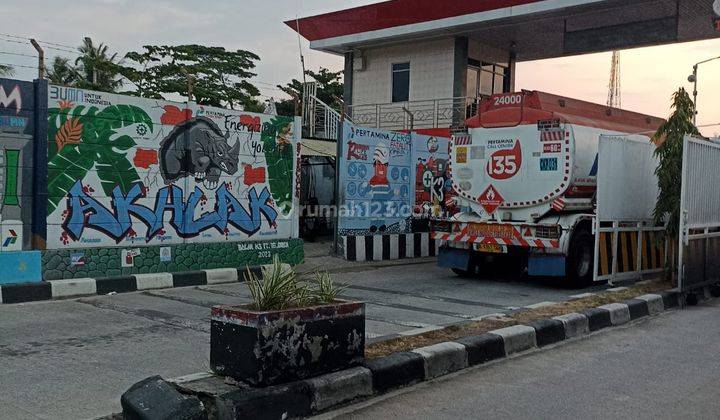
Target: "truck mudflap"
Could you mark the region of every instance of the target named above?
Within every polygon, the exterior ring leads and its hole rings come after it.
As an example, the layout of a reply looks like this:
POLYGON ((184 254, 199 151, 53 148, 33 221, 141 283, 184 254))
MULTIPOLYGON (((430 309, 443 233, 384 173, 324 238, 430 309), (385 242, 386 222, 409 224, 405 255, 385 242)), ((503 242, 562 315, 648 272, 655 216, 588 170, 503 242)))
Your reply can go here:
POLYGON ((465 249, 457 249, 444 246, 439 248, 438 263, 438 267, 451 269, 468 270, 470 263, 471 254, 469 250, 465 249))
POLYGON ((458 242, 482 244, 510 245, 530 248, 553 249, 560 248, 560 239, 553 239, 537 238, 531 234, 536 227, 526 227, 508 224, 475 224, 470 223, 462 225, 462 229, 458 232, 449 233, 447 232, 432 232, 432 238, 448 242, 458 242))

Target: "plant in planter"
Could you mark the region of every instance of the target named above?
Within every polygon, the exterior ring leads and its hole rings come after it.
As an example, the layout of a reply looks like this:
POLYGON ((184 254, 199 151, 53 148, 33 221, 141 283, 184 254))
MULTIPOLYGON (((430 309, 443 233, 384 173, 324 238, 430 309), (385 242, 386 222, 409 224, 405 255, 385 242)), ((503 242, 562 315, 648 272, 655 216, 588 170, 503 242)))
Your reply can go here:
POLYGON ((365 303, 344 301, 337 298, 343 289, 334 284, 328 273, 316 272, 312 282, 301 282, 293 269, 283 264, 276 255, 270 267, 263 267, 261 278, 248 270, 245 279, 253 299, 253 304, 241 306, 213 306, 211 324, 211 347, 210 362, 212 370, 218 374, 259 386, 266 386, 304 378, 342 369, 358 364, 363 360, 365 337, 365 303))

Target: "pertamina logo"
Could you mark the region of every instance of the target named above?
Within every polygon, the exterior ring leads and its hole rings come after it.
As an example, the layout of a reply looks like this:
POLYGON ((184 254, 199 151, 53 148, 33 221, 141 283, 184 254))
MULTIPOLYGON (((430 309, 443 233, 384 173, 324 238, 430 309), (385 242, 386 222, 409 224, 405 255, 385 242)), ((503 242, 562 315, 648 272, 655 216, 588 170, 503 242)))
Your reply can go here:
POLYGON ((11 236, 7 237, 3 243, 3 247, 6 248, 12 245, 14 245, 17 241, 17 233, 12 229, 9 230, 10 235, 11 236))
POLYGON ((491 185, 478 197, 478 201, 483 208, 488 214, 488 215, 492 215, 503 203, 504 199, 496 189, 491 185))

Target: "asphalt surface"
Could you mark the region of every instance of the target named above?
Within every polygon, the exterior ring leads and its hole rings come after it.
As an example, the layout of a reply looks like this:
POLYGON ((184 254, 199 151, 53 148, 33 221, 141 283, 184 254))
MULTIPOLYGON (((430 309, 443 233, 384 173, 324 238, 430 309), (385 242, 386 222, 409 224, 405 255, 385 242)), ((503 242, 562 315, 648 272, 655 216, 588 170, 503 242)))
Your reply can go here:
MULTIPOLYGON (((239 304, 249 302, 249 292, 243 283, 170 289, 55 301, 0 306, 0 419, 71 419, 96 417, 120 410, 119 397, 132 383, 156 374, 170 378, 209 370, 209 307, 218 304, 239 304)), ((367 338, 441 326, 492 313, 506 312, 510 309, 546 301, 559 301, 579 292, 541 281, 511 281, 513 274, 496 273, 486 279, 461 279, 446 270, 437 268, 433 262, 374 268, 365 265, 343 266, 342 272, 333 274, 335 280, 349 285, 343 297, 367 301, 367 338)))
POLYGON ((603 419, 615 418, 638 419, 720 419, 720 364, 717 359, 720 346, 720 303, 716 302, 700 306, 669 312, 624 327, 605 330, 587 338, 463 372, 400 391, 372 401, 328 414, 323 418, 380 419, 453 419, 472 418, 495 419, 603 419))

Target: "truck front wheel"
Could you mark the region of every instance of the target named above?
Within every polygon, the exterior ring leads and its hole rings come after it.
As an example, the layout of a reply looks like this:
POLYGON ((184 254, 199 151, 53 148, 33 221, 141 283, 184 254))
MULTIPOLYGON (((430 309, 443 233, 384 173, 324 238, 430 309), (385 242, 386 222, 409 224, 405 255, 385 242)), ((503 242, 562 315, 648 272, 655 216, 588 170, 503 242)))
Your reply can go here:
POLYGON ((592 285, 594 262, 594 242, 591 234, 587 230, 583 229, 575 233, 571 240, 568 258, 566 268, 566 273, 570 280, 573 287, 582 288, 592 285))

